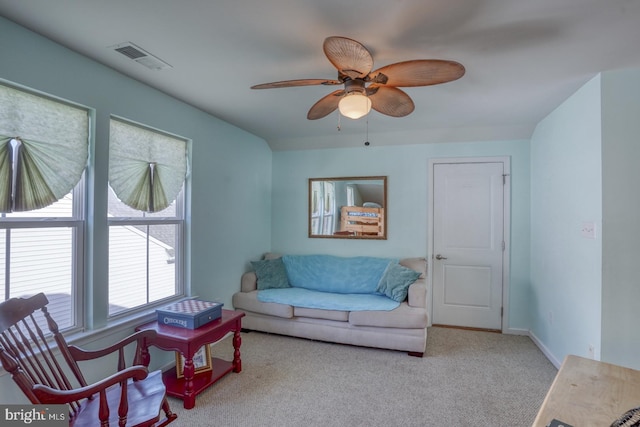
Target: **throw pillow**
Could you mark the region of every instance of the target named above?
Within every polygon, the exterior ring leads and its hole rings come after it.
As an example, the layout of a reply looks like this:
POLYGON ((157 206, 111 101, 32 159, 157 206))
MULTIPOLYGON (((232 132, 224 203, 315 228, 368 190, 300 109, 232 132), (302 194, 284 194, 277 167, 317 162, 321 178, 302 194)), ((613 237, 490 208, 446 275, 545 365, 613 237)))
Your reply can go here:
POLYGON ((286 288, 290 287, 284 264, 281 258, 274 259, 267 259, 259 261, 252 261, 251 263, 256 273, 257 279, 257 289, 260 290, 275 288, 286 288))
POLYGON ((405 267, 397 263, 390 262, 383 274, 377 286, 376 291, 398 302, 403 302, 407 297, 409 286, 419 278, 421 273, 405 267))

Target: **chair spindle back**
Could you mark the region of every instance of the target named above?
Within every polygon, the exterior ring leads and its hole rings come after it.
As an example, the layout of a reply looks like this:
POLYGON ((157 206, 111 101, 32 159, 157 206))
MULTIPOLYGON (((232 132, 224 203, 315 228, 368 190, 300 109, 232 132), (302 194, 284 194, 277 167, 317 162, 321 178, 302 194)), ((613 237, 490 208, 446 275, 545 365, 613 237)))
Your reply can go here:
MULTIPOLYGON (((70 356, 66 342, 58 330, 58 326, 49 313, 47 309, 48 300, 42 292, 29 298, 12 298, 0 304, 0 358, 5 369, 11 373, 15 381, 33 404, 41 403, 33 392, 33 386, 38 383, 60 390, 70 390, 74 388, 66 372, 71 371, 80 386, 87 386, 86 381, 76 363, 70 356), (62 362, 56 355, 50 344, 52 336, 57 345, 57 350, 63 357, 62 362), (49 332, 42 331, 41 323, 46 323, 49 332)), ((71 416, 80 407, 77 401, 70 403, 71 416)))

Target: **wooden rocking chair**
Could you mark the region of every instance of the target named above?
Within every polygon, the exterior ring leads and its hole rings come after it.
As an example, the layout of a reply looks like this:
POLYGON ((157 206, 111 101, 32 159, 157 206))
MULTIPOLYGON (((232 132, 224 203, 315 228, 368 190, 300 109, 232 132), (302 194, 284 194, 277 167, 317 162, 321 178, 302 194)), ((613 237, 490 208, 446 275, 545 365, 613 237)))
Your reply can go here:
POLYGON ((166 426, 178 417, 170 411, 160 370, 149 373, 145 366, 149 361, 149 353, 145 343, 152 341, 155 331, 140 331, 107 348, 89 351, 67 344, 47 310, 48 301, 43 292, 29 298, 12 298, 0 304, 0 360, 5 370, 11 373, 13 379, 32 404, 69 404, 70 426, 158 426, 166 426), (118 351, 117 372, 89 386, 76 362, 91 360, 105 356, 118 351), (126 346, 136 342, 135 355, 132 366, 126 367, 124 350, 126 346), (46 334, 36 321, 43 316, 52 335, 46 334), (52 336, 58 348, 48 342, 52 336), (67 372, 71 372, 76 379, 68 378, 67 372), (164 413, 164 419, 160 420, 161 409, 164 413))

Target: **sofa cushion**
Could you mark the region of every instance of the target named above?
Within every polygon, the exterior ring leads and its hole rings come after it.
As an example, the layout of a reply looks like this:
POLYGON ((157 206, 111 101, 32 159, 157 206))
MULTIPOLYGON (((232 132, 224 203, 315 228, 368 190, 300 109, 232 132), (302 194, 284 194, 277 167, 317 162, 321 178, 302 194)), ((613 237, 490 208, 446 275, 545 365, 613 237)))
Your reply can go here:
POLYGON ((425 308, 417 308, 411 307, 405 302, 400 304, 398 308, 390 312, 386 311, 352 311, 349 315, 349 323, 354 326, 363 326, 411 329, 417 328, 419 329, 427 327, 427 317, 425 308))
POLYGON ((421 272, 420 278, 426 278, 426 272, 427 262, 425 258, 422 257, 418 258, 404 258, 399 260, 399 264, 411 269, 415 271, 421 272))
POLYGON ((254 291, 250 292, 238 292, 233 295, 232 300, 233 307, 237 310, 246 311, 288 319, 293 317, 293 307, 289 305, 272 303, 264 303, 258 300, 257 298, 259 291, 254 291))
POLYGON ((294 317, 302 317, 318 319, 322 319, 347 322, 348 321, 349 313, 348 311, 343 311, 322 309, 318 309, 299 307, 294 307, 294 317))
POLYGON ((396 263, 389 263, 382 276, 377 286, 376 291, 387 296, 395 301, 400 302, 404 301, 407 297, 408 290, 409 286, 419 278, 421 273, 396 263))
POLYGON ((291 286, 297 288, 302 288, 325 292, 348 294, 371 294, 376 293, 376 287, 389 262, 398 262, 392 259, 369 257, 341 257, 329 255, 283 255, 283 260, 291 286))
POLYGON ((427 290, 426 279, 421 278, 409 286, 407 300, 408 305, 412 307, 426 308, 427 298, 426 300, 427 290))
POLYGON ((324 292, 292 287, 285 289, 270 289, 258 291, 258 300, 263 302, 278 303, 298 307, 344 311, 353 311, 370 310, 389 311, 394 309, 399 306, 399 303, 390 299, 385 296, 374 294, 344 294, 324 292))
POLYGON ((257 278, 257 289, 259 290, 275 288, 289 288, 290 286, 284 264, 281 258, 277 258, 273 259, 268 259, 257 261, 252 261, 251 263, 255 271, 257 278))

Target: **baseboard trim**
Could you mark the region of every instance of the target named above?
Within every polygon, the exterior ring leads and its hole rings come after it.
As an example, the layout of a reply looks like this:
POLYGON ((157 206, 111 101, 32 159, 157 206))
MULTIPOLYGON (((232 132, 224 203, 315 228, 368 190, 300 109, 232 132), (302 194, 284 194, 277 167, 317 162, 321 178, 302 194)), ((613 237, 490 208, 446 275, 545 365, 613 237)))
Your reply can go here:
POLYGON ((533 332, 529 331, 529 337, 553 365, 559 370, 561 363, 551 352, 540 340, 533 332))
POLYGON ((496 333, 502 333, 502 331, 498 329, 490 329, 482 328, 470 327, 451 325, 433 324, 430 326, 435 327, 444 328, 457 329, 475 331, 489 332, 496 333))
POLYGON ((514 335, 525 336, 529 336, 530 332, 531 331, 524 329, 512 328, 508 328, 503 331, 504 334, 514 335))

